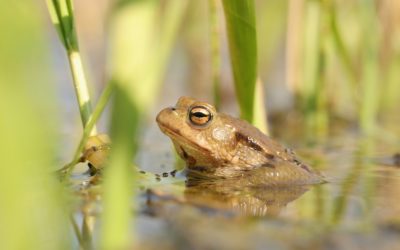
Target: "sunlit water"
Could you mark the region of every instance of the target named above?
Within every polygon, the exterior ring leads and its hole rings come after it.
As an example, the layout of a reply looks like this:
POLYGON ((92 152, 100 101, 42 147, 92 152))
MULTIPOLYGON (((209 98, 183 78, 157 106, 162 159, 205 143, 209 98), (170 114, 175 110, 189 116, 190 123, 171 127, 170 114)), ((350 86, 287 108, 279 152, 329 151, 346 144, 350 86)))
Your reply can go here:
MULTIPOLYGON (((163 177, 162 173, 168 173, 175 168, 175 159, 170 142, 154 126, 148 130, 143 139, 142 148, 137 158, 138 165, 148 172, 160 174, 160 181, 154 178, 138 191, 138 197, 133 201, 137 217, 135 221, 136 238, 141 249, 299 249, 400 249, 400 203, 399 199, 400 183, 400 167, 395 165, 392 156, 396 151, 396 145, 375 140, 368 141, 358 138, 346 136, 339 137, 334 140, 326 140, 311 147, 297 143, 295 149, 303 160, 322 172, 327 177, 328 183, 311 186, 277 187, 247 187, 228 180, 192 182, 180 172, 173 176, 163 177)), ((81 210, 77 212, 75 219, 78 227, 84 229, 87 241, 96 246, 99 224, 98 215, 101 211, 97 186, 91 186, 87 181, 89 176, 79 173, 74 175, 80 193, 83 199, 81 210)))

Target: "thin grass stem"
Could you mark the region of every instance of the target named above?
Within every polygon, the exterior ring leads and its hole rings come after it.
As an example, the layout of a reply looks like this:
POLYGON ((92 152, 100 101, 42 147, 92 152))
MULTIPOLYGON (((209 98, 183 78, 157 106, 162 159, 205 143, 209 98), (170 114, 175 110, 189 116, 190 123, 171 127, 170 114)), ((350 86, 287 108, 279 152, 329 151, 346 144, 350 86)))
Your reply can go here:
POLYGON ((76 150, 72 161, 58 171, 62 174, 62 179, 70 175, 72 171, 74 166, 79 162, 80 156, 88 139, 91 134, 91 132, 97 121, 103 112, 113 92, 114 88, 114 83, 111 81, 105 88, 102 93, 92 115, 89 119, 83 133, 82 137, 78 146, 76 150))
MULTIPOLYGON (((48 10, 53 23, 57 31, 67 53, 73 80, 74 87, 79 106, 80 114, 83 126, 84 127, 86 126, 92 114, 91 101, 82 61, 79 51, 73 11, 73 6, 71 0, 47 0, 48 10)), ((91 135, 95 135, 97 132, 96 126, 92 126, 91 135)))
MULTIPOLYGON (((84 127, 86 127, 92 115, 92 110, 90 97, 87 83, 84 71, 80 54, 78 51, 68 51, 68 57, 70 66, 73 79, 74 87, 78 102, 82 122, 84 127)), ((90 132, 90 135, 94 135, 97 134, 97 129, 94 124, 90 132)))

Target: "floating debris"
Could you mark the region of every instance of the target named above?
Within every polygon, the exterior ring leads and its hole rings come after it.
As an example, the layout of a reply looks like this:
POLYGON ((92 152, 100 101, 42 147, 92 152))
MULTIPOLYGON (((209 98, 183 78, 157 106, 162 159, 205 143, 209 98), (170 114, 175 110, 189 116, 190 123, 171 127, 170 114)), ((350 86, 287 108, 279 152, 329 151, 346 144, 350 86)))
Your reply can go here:
POLYGON ((170 172, 170 175, 173 177, 175 177, 177 170, 174 170, 170 172))

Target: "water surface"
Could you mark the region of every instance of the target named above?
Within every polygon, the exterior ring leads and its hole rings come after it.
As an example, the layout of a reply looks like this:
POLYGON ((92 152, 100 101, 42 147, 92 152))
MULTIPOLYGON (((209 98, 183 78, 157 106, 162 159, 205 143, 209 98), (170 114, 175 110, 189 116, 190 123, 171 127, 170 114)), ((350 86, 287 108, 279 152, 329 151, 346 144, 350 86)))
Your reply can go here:
MULTIPOLYGON (((296 151, 303 160, 323 173, 327 178, 328 182, 324 184, 308 186, 274 187, 261 186, 257 187, 242 186, 237 181, 223 180, 194 181, 178 171, 175 177, 161 177, 174 169, 176 160, 169 139, 163 136, 155 127, 151 127, 144 136, 141 150, 137 158, 138 165, 148 172, 160 174, 160 181, 155 178, 144 183, 138 192, 138 197, 132 199, 133 209, 137 214, 134 227, 137 241, 141 249, 313 249, 400 249, 400 205, 398 192, 400 188, 400 167, 395 165, 392 156, 398 148, 396 143, 374 139, 368 140, 351 135, 345 135, 315 143, 294 143, 296 151)), ((81 184, 88 177, 79 173, 74 176, 80 184, 83 202, 75 217, 78 227, 84 229, 87 240, 95 246, 99 227, 98 215, 101 210, 100 202, 101 198, 96 191, 98 187, 81 184)), ((284 138, 289 142, 296 139, 284 138)))

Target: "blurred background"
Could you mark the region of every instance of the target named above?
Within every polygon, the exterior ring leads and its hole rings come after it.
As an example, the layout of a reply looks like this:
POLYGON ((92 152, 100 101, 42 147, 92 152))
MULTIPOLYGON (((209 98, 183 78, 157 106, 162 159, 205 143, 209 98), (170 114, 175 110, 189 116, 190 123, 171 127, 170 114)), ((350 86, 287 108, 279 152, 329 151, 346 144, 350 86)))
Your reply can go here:
MULTIPOLYGON (((395 124, 393 112, 399 103, 399 75, 397 67, 399 53, 397 20, 399 5, 396 1, 387 0, 377 1, 342 1, 338 0, 314 1, 272 1, 255 1, 256 12, 257 64, 258 75, 265 89, 264 94, 267 113, 270 118, 284 114, 283 119, 290 119, 310 127, 310 133, 325 135, 333 130, 337 122, 344 122, 348 127, 369 133, 376 128, 377 124, 390 130, 390 124, 395 124)), ((162 107, 173 104, 179 96, 188 95, 214 103, 213 83, 217 79, 223 92, 221 109, 226 112, 240 114, 235 99, 234 81, 232 76, 224 15, 221 3, 216 0, 214 11, 208 1, 186 1, 174 24, 170 40, 158 57, 163 58, 162 73, 154 93, 156 97, 154 104, 147 106, 153 115, 162 107), (215 54, 219 57, 215 63, 215 54)), ((113 73, 110 58, 116 49, 113 45, 113 18, 116 11, 115 1, 79 1, 75 3, 75 16, 80 48, 87 77, 94 99, 98 96, 113 73)), ((44 18, 47 26, 52 58, 55 66, 56 80, 63 106, 59 111, 67 113, 63 117, 78 119, 75 103, 68 101, 73 94, 70 74, 64 52, 48 19, 44 18)), ((165 22, 164 15, 169 3, 153 3, 152 9, 159 12, 160 17, 142 17, 155 19, 147 25, 154 25, 153 29, 161 29, 157 23, 165 22)), ((151 38, 160 34, 142 34, 151 38)), ((125 49, 124 54, 129 58, 129 50, 125 49)), ((131 39, 141 36, 138 31, 131 39)), ((160 44, 153 44, 154 49, 160 44)))
MULTIPOLYGON (((155 114, 164 107, 173 105, 180 96, 190 96, 215 104, 219 110, 248 120, 265 132, 296 148, 305 148, 302 153, 319 168, 330 172, 337 158, 344 157, 340 168, 349 181, 329 189, 341 194, 341 198, 327 203, 337 221, 347 204, 345 197, 355 187, 354 176, 371 167, 362 160, 395 154, 399 149, 400 56, 400 2, 396 0, 247 0, 240 1, 132 0, 94 0, 78 1, 60 0, 36 1, 23 0, 0 4, 0 24, 2 35, 0 42, 0 153, 0 204, 0 222, 0 240, 7 249, 69 249, 77 232, 71 229, 71 219, 77 199, 75 194, 48 174, 72 160, 78 144, 84 140, 83 127, 87 125, 93 110, 100 117, 92 134, 109 133, 116 147, 110 161, 114 175, 107 172, 104 190, 105 211, 103 235, 112 235, 100 243, 104 248, 131 244, 128 221, 130 217, 129 201, 140 193, 131 188, 137 177, 129 167, 136 153, 135 163, 141 169, 157 172, 160 165, 174 165, 175 159, 171 153, 168 139, 159 132, 155 122, 155 114), (103 92, 108 86, 113 89, 113 98, 103 92), (39 233, 37 227, 49 229, 39 233), (345 149, 343 155, 334 150, 345 149), (114 219, 113 214, 126 215, 114 219), (121 176, 133 177, 122 181, 121 176), (124 194, 114 199, 116 193, 124 194), (32 237, 22 242, 27 235, 32 237)), ((367 191, 355 194, 362 199, 380 189, 377 181, 369 174, 363 181, 367 191)), ((396 202, 383 220, 398 220, 399 206, 396 202)), ((301 215, 289 217, 289 221, 312 217, 303 202, 301 215)), ((398 171, 392 181, 398 190, 400 184, 398 171)), ((80 248, 85 244, 77 236, 80 248)))

